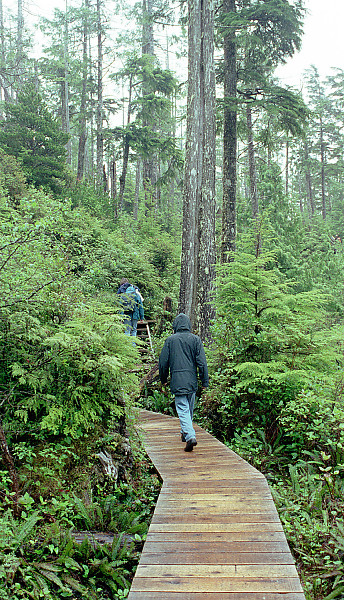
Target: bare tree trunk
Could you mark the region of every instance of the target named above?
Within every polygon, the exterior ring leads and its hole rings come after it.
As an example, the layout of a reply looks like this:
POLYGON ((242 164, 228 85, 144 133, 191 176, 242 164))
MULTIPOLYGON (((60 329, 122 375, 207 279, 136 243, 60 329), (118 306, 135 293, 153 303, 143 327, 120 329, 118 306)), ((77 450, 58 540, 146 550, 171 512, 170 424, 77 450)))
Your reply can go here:
POLYGON ((187 133, 183 198, 183 224, 180 291, 179 302, 179 310, 188 314, 194 327, 204 339, 210 339, 210 322, 214 315, 212 294, 213 290, 215 259, 215 108, 215 94, 213 26, 213 0, 189 0, 188 5, 189 62, 188 79, 187 133))
POLYGON ((299 196, 299 202, 300 212, 303 217, 304 210, 302 196, 302 189, 300 177, 298 177, 299 196))
MULTIPOLYGON (((93 182, 95 182, 96 175, 95 172, 95 140, 96 136, 95 131, 95 109, 96 103, 93 92, 92 85, 91 87, 89 95, 89 100, 91 108, 90 114, 89 125, 89 130, 88 157, 88 171, 93 182)), ((92 52, 91 37, 89 34, 88 39, 88 55, 91 74, 91 78, 96 78, 96 73, 92 69, 93 59, 92 52)))
MULTIPOLYGON (((63 51, 64 55, 65 71, 64 79, 65 85, 65 96, 66 128, 66 132, 70 137, 70 129, 69 106, 69 59, 68 42, 69 38, 68 27, 68 0, 66 0, 65 28, 64 35, 63 51)), ((67 150, 67 164, 72 165, 72 144, 69 136, 66 148, 67 150)))
POLYGON ((285 169, 286 173, 285 184, 285 190, 286 196, 288 195, 289 191, 289 140, 287 137, 286 146, 286 158, 285 169))
POLYGON ((140 182, 141 172, 141 162, 139 158, 137 158, 136 169, 135 193, 135 198, 133 212, 133 216, 134 220, 137 220, 138 216, 139 198, 140 182))
POLYGON ((18 0, 17 29, 17 39, 16 58, 18 73, 18 77, 17 90, 21 89, 23 77, 23 70, 22 72, 23 66, 24 53, 23 38, 24 24, 23 7, 23 0, 18 0))
POLYGON ((258 220, 259 210, 258 198, 257 183, 257 175, 256 168, 255 151, 253 138, 253 134, 252 115, 251 108, 249 104, 247 104, 246 111, 246 116, 248 135, 248 149, 249 171, 250 189, 250 193, 252 209, 252 216, 254 220, 258 220))
POLYGON ((202 43, 202 60, 201 99, 203 103, 203 153, 201 199, 199 214, 199 250, 198 259, 199 263, 198 272, 197 299, 198 325, 197 330, 202 340, 211 340, 211 323, 215 316, 214 299, 215 266, 216 260, 215 235, 215 207, 216 203, 215 188, 215 174, 216 156, 215 91, 214 42, 214 0, 203 0, 202 5, 203 28, 202 43))
POLYGON ((201 86, 201 56, 202 22, 201 0, 188 0, 189 11, 188 26, 188 87, 185 168, 183 192, 183 221, 181 267, 181 276, 179 300, 179 310, 189 316, 193 325, 196 321, 196 298, 198 275, 198 255, 199 233, 198 208, 200 203, 202 166, 203 160, 203 125, 202 120, 204 113, 201 102, 200 92, 201 86))
POLYGON ((101 6, 102 0, 97 0, 97 44, 98 50, 97 73, 97 100, 96 123, 97 154, 96 163, 97 163, 96 172, 97 184, 100 189, 103 185, 103 152, 104 154, 103 143, 103 76, 102 72, 103 66, 102 30, 101 15, 101 6))
POLYGON ((10 100, 9 87, 9 83, 5 74, 6 64, 6 57, 5 34, 4 28, 3 7, 3 2, 4 1, 0 0, 0 29, 1 59, 0 82, 1 90, 3 94, 3 99, 7 102, 11 101, 10 100))
POLYGON ((304 148, 305 153, 306 171, 305 178, 306 176, 306 182, 308 199, 310 207, 311 215, 313 217, 315 213, 315 209, 313 193, 312 182, 310 169, 309 162, 309 154, 308 145, 306 141, 304 148))
POLYGON ((116 177, 116 165, 115 154, 113 153, 112 159, 111 159, 109 167, 110 179, 110 191, 112 203, 114 211, 114 218, 118 217, 117 199, 116 198, 117 194, 116 177))
POLYGON ((326 219, 326 204, 325 181, 325 145, 324 140, 323 121, 320 116, 320 142, 321 164, 321 184, 322 206, 322 216, 325 221, 326 219))
MULTIPOLYGON (((123 200, 125 187, 126 177, 128 165, 130 145, 129 144, 129 136, 128 132, 124 135, 123 146, 123 156, 122 171, 121 175, 119 179, 120 184, 119 195, 119 202, 118 200, 119 207, 120 212, 123 207, 123 200)), ((129 94, 128 103, 127 122, 127 126, 129 126, 131 117, 131 110, 132 88, 132 82, 133 76, 131 73, 129 81, 129 94)))
POLYGON ((83 7, 83 43, 82 66, 82 87, 80 111, 79 122, 79 133, 78 156, 77 177, 77 181, 81 181, 84 177, 85 163, 85 153, 87 138, 87 127, 86 114, 87 92, 88 66, 87 46, 88 40, 88 22, 89 0, 84 0, 83 7))
MULTIPOLYGON (((142 162, 142 175, 143 185, 145 192, 145 208, 146 215, 150 214, 156 202, 156 158, 154 155, 149 157, 145 157, 142 162)), ((142 8, 143 10, 143 32, 142 55, 154 57, 154 36, 152 16, 152 0, 143 0, 142 8)), ((143 94, 148 95, 150 90, 145 77, 143 79, 143 94)), ((150 123, 144 121, 143 126, 149 126, 154 132, 154 126, 150 123)))
MULTIPOLYGON (((236 197, 237 143, 237 109, 236 105, 237 85, 236 44, 236 39, 235 30, 229 28, 227 33, 224 38, 224 122, 223 145, 223 198, 222 221, 221 262, 225 262, 232 259, 231 253, 235 252, 236 242, 236 197)), ((227 13, 234 13, 236 10, 235 0, 224 0, 223 5, 223 10, 227 13)))

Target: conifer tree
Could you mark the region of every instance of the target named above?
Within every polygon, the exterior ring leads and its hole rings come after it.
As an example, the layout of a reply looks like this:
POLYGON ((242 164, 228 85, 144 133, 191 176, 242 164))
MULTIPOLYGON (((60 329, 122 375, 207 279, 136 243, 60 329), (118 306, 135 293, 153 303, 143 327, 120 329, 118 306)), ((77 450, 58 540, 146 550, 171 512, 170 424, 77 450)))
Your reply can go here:
POLYGON ((60 193, 64 185, 68 182, 69 178, 66 168, 66 153, 65 146, 68 140, 68 135, 61 131, 61 127, 57 120, 52 116, 42 98, 33 85, 28 85, 18 94, 17 103, 5 103, 5 118, 2 122, 2 127, 0 131, 0 145, 8 154, 20 159, 24 167, 28 180, 37 187, 41 186, 52 189, 55 193, 60 193))

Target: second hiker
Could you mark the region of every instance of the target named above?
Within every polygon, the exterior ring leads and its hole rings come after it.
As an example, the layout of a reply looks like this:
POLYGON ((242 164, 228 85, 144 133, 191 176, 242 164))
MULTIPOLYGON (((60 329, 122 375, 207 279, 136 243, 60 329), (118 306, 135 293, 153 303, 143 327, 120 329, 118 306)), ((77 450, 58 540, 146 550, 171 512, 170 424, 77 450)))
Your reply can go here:
POLYGON ((125 335, 136 336, 137 334, 137 323, 144 321, 144 316, 143 299, 137 287, 129 283, 128 279, 124 278, 120 281, 120 286, 118 289, 117 294, 119 294, 119 302, 123 312, 124 317, 123 322, 125 326, 125 335))

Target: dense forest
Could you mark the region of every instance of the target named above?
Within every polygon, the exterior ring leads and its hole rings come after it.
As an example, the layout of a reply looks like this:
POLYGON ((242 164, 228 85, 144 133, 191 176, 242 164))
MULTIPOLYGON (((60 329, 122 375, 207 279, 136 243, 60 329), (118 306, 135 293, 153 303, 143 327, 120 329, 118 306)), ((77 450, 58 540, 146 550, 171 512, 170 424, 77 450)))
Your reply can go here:
POLYGON ((175 3, 164 0, 141 0, 137 3, 103 0, 74 0, 33 26, 19 0, 12 11, 0 0, 0 238, 0 449, 0 600, 81 598, 99 600, 127 597, 161 484, 141 445, 135 426, 139 406, 174 415, 173 398, 164 394, 156 377, 156 361, 177 312, 186 312, 204 343, 210 370, 210 389, 199 392, 195 420, 266 475, 308 600, 344 599, 344 250, 344 153, 344 70, 336 69, 323 80, 315 65, 305 73, 303 92, 281 85, 275 70, 301 48, 304 14, 303 0, 191 0, 175 3), (151 324, 153 349, 146 354, 125 335, 117 291, 123 276, 138 286, 144 298, 145 317, 151 324))

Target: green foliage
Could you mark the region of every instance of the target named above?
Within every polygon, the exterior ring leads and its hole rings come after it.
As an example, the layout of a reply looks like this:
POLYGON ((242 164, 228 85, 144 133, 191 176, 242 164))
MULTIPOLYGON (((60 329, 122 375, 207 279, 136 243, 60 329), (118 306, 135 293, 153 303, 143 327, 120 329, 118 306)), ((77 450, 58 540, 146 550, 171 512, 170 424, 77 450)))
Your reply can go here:
POLYGON ((9 154, 19 159, 23 163, 28 181, 38 187, 42 186, 59 194, 70 178, 66 170, 65 145, 69 137, 61 131, 58 123, 49 112, 40 94, 32 86, 28 86, 19 93, 16 103, 5 103, 5 110, 6 118, 2 123, 2 127, 0 131, 0 146, 9 154))
MULTIPOLYGON (((101 225, 82 211, 72 210, 68 206, 48 198, 40 191, 25 186, 26 196, 20 198, 19 207, 13 208, 7 195, 0 197, 0 207, 2 219, 1 236, 1 303, 0 308, 2 359, 0 373, 1 392, 6 401, 2 403, 1 415, 8 430, 27 431, 32 428, 43 427, 54 433, 62 431, 78 436, 111 415, 122 416, 125 399, 136 386, 136 378, 125 373, 137 359, 137 350, 128 344, 115 303, 116 293, 112 286, 113 264, 117 247, 101 225)), ((16 173, 8 185, 12 190, 17 180, 16 173)), ((19 185, 25 185, 19 176, 19 185)), ((118 281, 123 274, 119 270, 118 281)))
POLYGON ((312 460, 294 465, 290 465, 289 470, 290 477, 276 482, 272 488, 275 502, 291 548, 307 578, 304 582, 306 597, 315 600, 320 600, 341 597, 344 566, 342 555, 344 529, 342 515, 343 478, 338 475, 339 470, 330 465, 331 456, 320 452, 312 460), (330 470, 337 475, 330 475, 330 470))
POLYGON ((64 502, 54 498, 51 505, 41 497, 41 509, 32 510, 36 502, 27 494, 22 498, 25 509, 20 520, 14 520, 9 510, 2 512, 0 518, 0 575, 1 589, 0 596, 2 600, 18 600, 26 596, 36 600, 43 597, 49 600, 59 600, 68 597, 83 597, 89 600, 105 600, 109 598, 124 598, 128 593, 132 576, 132 570, 138 559, 138 551, 142 544, 147 528, 146 522, 150 515, 156 492, 152 492, 154 485, 153 480, 144 479, 138 492, 131 486, 122 486, 111 496, 99 501, 97 515, 105 515, 101 522, 113 531, 113 542, 98 544, 96 534, 84 535, 84 541, 77 543, 73 528, 79 523, 96 525, 95 520, 90 521, 88 516, 95 512, 95 504, 85 505, 76 497, 66 496, 72 511, 72 517, 69 523, 69 530, 65 530, 66 522, 61 519, 64 502), (52 520, 56 521, 53 525, 48 522, 52 520))
POLYGON ((141 398, 140 404, 147 410, 150 410, 154 412, 158 412, 163 414, 167 414, 175 416, 174 401, 169 391, 163 392, 156 389, 149 393, 146 388, 144 398, 141 398))
POLYGON ((239 246, 234 261, 218 268, 217 301, 217 318, 213 329, 217 352, 210 360, 215 361, 213 379, 214 386, 203 401, 203 415, 217 434, 229 439, 236 433, 261 429, 269 443, 274 443, 283 425, 279 417, 285 406, 291 406, 303 389, 313 385, 316 380, 323 385, 331 381, 343 364, 341 346, 344 332, 341 326, 328 330, 330 297, 315 290, 295 293, 293 283, 286 280, 277 268, 276 253, 265 248, 270 244, 259 234, 259 250, 250 240, 239 246))

